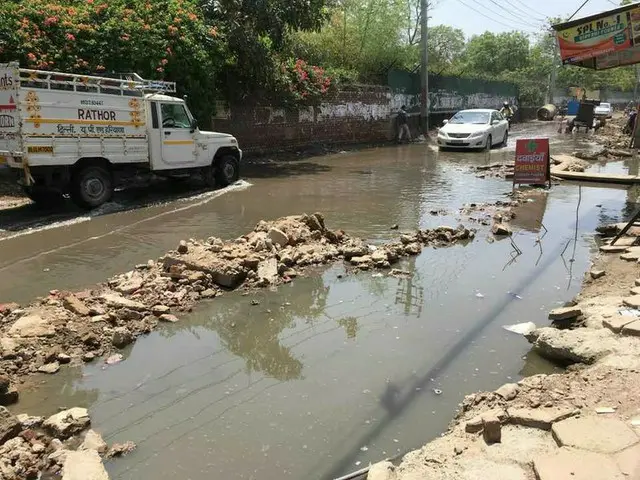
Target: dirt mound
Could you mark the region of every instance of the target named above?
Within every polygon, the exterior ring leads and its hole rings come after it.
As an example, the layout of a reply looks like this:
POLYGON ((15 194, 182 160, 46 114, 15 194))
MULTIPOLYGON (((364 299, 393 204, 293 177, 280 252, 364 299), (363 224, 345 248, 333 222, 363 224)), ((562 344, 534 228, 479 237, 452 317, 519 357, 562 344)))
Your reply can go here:
MULTIPOLYGON (((248 234, 228 242, 212 237, 204 241, 181 241, 177 248, 158 260, 139 265, 133 270, 114 277, 93 289, 73 293, 54 290, 46 297, 24 307, 14 304, 0 305, 0 370, 6 374, 0 385, 0 405, 13 403, 19 399, 15 384, 28 375, 38 372, 56 374, 63 364, 87 362, 112 353, 135 341, 138 336, 151 332, 161 322, 179 322, 179 312, 189 311, 196 302, 215 297, 225 290, 240 288, 252 289, 287 283, 304 272, 305 268, 344 259, 353 270, 389 269, 403 257, 419 254, 425 246, 440 247, 473 240, 476 232, 463 227, 442 227, 402 234, 398 240, 381 246, 369 245, 361 239, 349 237, 345 232, 328 230, 321 214, 286 217, 272 222, 262 221, 248 234)), ((117 362, 117 356, 109 356, 108 362, 117 362)))

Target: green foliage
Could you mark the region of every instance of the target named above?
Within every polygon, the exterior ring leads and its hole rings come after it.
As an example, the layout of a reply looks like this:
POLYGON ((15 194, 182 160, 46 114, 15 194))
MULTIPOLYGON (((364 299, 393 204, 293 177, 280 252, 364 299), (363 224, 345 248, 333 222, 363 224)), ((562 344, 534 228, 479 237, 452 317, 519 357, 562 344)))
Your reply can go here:
POLYGON ((463 67, 466 72, 492 76, 497 76, 505 72, 514 71, 526 67, 529 61, 529 38, 521 32, 512 32, 496 34, 486 32, 481 35, 472 37, 467 44, 461 59, 463 67))
POLYGON ((280 0, 258 1, 220 0, 199 0, 206 20, 217 27, 226 40, 227 50, 222 75, 217 84, 230 102, 278 102, 277 94, 287 85, 281 85, 282 77, 280 73, 281 59, 290 56, 290 52, 287 48, 288 32, 314 30, 319 29, 329 16, 328 8, 333 0, 280 0))
POLYGON ((0 61, 19 60, 22 66, 46 70, 57 70, 79 73, 136 72, 147 78, 177 81, 182 92, 201 99, 195 113, 203 120, 212 112, 208 107, 214 104, 213 99, 215 76, 224 47, 217 28, 206 24, 196 2, 192 0, 31 0, 27 2, 0 2, 0 61))

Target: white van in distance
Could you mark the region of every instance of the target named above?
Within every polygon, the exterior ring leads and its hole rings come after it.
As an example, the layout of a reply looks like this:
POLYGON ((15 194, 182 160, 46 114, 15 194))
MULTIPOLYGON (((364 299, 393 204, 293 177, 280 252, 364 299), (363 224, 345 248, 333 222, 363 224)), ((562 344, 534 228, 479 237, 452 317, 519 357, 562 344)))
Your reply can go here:
POLYGON ((76 204, 86 208, 94 208, 110 200, 116 185, 128 177, 146 173, 169 177, 177 177, 198 174, 210 186, 225 186, 238 180, 242 155, 236 139, 229 134, 201 131, 184 100, 167 95, 176 91, 176 83, 145 80, 135 74, 120 75, 114 78, 22 69, 16 63, 0 64, 0 163, 6 163, 16 174, 26 194, 35 202, 50 203, 68 194, 76 204))

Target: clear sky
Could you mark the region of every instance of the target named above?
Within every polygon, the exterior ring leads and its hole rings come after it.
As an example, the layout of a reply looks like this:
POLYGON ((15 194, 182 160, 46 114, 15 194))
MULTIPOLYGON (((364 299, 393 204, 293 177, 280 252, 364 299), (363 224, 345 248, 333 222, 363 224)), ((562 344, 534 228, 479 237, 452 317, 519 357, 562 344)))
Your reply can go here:
MULTIPOLYGON (((433 0, 436 4, 435 8, 430 12, 430 19, 431 25, 443 24, 462 29, 467 36, 490 31, 495 33, 517 29, 531 34, 539 30, 546 17, 570 16, 585 0, 433 0)), ((590 0, 574 18, 578 18, 613 8, 619 5, 619 0, 590 0)))

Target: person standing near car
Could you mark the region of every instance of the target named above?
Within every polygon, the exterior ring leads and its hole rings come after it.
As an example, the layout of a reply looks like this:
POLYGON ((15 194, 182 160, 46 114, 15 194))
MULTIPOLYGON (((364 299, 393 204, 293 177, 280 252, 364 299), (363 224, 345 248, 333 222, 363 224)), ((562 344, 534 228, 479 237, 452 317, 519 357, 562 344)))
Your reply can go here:
POLYGON ((406 106, 402 105, 397 115, 397 124, 398 132, 397 139, 399 144, 405 137, 409 141, 411 141, 411 135, 408 123, 408 115, 406 111, 406 106))

